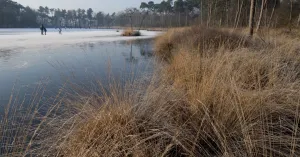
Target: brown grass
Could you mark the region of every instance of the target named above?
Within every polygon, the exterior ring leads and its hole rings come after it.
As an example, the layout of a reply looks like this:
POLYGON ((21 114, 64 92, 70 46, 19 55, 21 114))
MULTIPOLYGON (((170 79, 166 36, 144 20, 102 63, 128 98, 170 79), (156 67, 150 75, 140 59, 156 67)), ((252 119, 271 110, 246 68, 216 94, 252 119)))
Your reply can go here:
POLYGON ((141 35, 140 31, 138 31, 130 29, 127 29, 123 31, 122 36, 141 36, 141 35))
POLYGON ((234 49, 241 47, 253 47, 252 45, 256 44, 256 47, 260 45, 256 42, 258 41, 253 41, 246 36, 241 34, 232 33, 229 31, 224 31, 202 27, 190 27, 186 28, 172 29, 165 34, 157 39, 156 43, 156 47, 155 47, 157 55, 158 55, 166 59, 171 59, 178 50, 181 49, 194 52, 195 51, 199 52, 203 55, 209 55, 212 53, 217 52, 219 48, 234 49))
MULTIPOLYGON (((194 50, 194 42, 173 41, 172 44, 176 46, 173 52, 175 54, 165 72, 166 76, 166 80, 171 80, 172 86, 185 91, 187 99, 191 104, 191 111, 196 114, 196 118, 192 118, 194 131, 199 131, 198 143, 199 149, 204 149, 200 152, 193 152, 191 156, 197 156, 197 153, 207 152, 206 156, 216 155, 221 156, 297 156, 300 154, 299 145, 298 124, 299 120, 300 80, 300 42, 288 40, 275 46, 271 46, 268 44, 264 47, 254 41, 249 44, 240 44, 236 34, 227 34, 221 33, 219 36, 228 41, 219 40, 211 42, 210 37, 200 38, 200 46, 204 46, 205 52, 202 48, 194 50), (208 45, 201 45, 201 43, 208 43, 208 45), (202 128, 196 125, 203 124, 202 128), (209 45, 213 47, 207 49, 209 45)), ((217 34, 220 32, 216 30, 213 34, 217 34)), ((196 36, 205 36, 207 29, 203 35, 196 36)), ((158 51, 159 54, 165 51, 158 51)), ((183 35, 181 31, 179 35, 183 35)), ((193 34, 185 34, 188 36, 193 34)))
MULTIPOLYGON (((107 156, 257 156, 300 156, 299 114, 300 100, 300 45, 298 40, 287 40, 267 41, 263 42, 259 39, 248 39, 239 34, 210 29, 190 28, 170 30, 157 40, 156 47, 158 56, 168 57, 168 63, 160 70, 155 73, 149 84, 135 84, 122 89, 114 83, 109 92, 101 96, 93 95, 80 100, 72 105, 79 106, 77 112, 67 119, 60 119, 58 124, 47 128, 57 131, 50 136, 43 138, 40 149, 36 149, 35 154, 50 156, 76 156, 80 157, 107 156)), ((48 126, 55 122, 44 125, 48 126)))

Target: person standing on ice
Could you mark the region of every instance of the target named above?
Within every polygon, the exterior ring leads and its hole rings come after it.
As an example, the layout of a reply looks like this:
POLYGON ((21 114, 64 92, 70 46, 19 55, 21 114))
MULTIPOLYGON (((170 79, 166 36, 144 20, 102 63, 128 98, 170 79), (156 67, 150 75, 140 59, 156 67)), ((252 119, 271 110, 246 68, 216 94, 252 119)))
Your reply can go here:
POLYGON ((45 33, 45 36, 47 31, 46 27, 43 26, 43 29, 45 33))
POLYGON ((60 26, 59 29, 59 34, 62 34, 62 30, 60 26))
POLYGON ((43 23, 40 27, 41 33, 41 35, 45 35, 44 34, 43 31, 44 33, 44 28, 43 23))

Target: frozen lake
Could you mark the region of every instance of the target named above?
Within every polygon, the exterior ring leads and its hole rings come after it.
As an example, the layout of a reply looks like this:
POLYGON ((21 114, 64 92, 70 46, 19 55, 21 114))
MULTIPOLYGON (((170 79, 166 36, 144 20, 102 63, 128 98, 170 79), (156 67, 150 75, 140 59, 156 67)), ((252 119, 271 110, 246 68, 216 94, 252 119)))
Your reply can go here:
POLYGON ((59 47, 63 45, 70 44, 74 44, 86 42, 112 41, 128 40, 137 39, 143 39, 152 38, 158 35, 158 32, 146 31, 141 31, 142 36, 138 37, 125 37, 121 36, 122 30, 118 31, 113 29, 63 29, 62 34, 63 35, 59 34, 57 29, 48 29, 47 35, 41 35, 40 29, 0 29, 0 49, 4 50, 7 49, 9 50, 12 49, 22 48, 20 49, 27 48, 25 49, 32 48, 59 47))
POLYGON ((59 90, 68 82, 87 89, 96 88, 96 82, 100 80, 103 85, 108 82, 109 75, 124 81, 151 73, 153 65, 152 52, 152 38, 159 34, 152 32, 142 31, 142 37, 120 37, 121 33, 114 30, 105 30, 83 29, 63 30, 62 36, 54 29, 50 29, 46 36, 41 36, 39 29, 0 29, 0 103, 1 107, 7 105, 13 92, 13 97, 29 103, 34 95, 40 90, 38 90, 42 85, 46 89, 43 94, 44 99, 55 96, 59 90))
MULTIPOLYGON (((22 34, 35 33, 39 34, 40 33, 40 29, 38 28, 19 28, 5 29, 1 29, 0 27, 0 35, 18 35, 22 34)), ((75 28, 69 29, 70 28, 66 29, 62 29, 62 32, 92 32, 90 31, 97 32, 102 31, 106 32, 111 31, 118 31, 115 29, 83 29, 75 28)), ((58 29, 53 28, 49 28, 48 27, 47 32, 51 33, 52 32, 58 32, 58 29)))

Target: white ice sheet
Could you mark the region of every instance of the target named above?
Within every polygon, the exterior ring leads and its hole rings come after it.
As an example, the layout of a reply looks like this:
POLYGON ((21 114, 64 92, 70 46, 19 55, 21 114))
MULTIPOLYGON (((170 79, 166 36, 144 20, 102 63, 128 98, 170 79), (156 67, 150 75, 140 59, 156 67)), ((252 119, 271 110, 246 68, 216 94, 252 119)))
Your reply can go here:
POLYGON ((0 34, 0 50, 26 48, 24 49, 51 47, 51 48, 68 44, 74 44, 87 42, 110 41, 126 40, 139 39, 152 38, 160 34, 160 32, 145 31, 141 31, 142 36, 138 37, 124 37, 120 35, 122 31, 118 32, 115 30, 104 30, 106 31, 101 30, 97 31, 98 30, 88 31, 63 31, 61 36, 57 31, 50 31, 45 35, 41 35, 39 31, 34 32, 28 31, 28 32, 12 34, 6 34, 4 33, 0 34))

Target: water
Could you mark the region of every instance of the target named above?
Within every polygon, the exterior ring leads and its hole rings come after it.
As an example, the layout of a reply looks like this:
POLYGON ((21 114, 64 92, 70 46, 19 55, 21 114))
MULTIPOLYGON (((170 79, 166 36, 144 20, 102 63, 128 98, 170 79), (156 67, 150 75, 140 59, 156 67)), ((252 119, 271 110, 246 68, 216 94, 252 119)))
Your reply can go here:
MULTIPOLYGON (((42 86, 46 86, 43 96, 46 100, 47 97, 55 97, 59 89, 67 83, 65 82, 72 82, 72 83, 88 89, 95 88, 95 82, 100 81, 104 85, 109 82, 109 76, 123 80, 129 78, 138 78, 152 72, 153 63, 152 54, 152 39, 143 39, 145 40, 125 41, 101 42, 85 43, 64 45, 59 47, 51 48, 52 47, 33 49, 10 49, 0 50, 0 102, 1 108, 9 103, 10 97, 13 93, 14 98, 23 99, 29 102, 36 93, 40 93, 44 92, 36 89, 42 86)), ((31 29, 23 31, 12 31, 15 33, 27 33, 31 31, 31 29)), ((12 32, 0 30, 0 34, 8 34, 12 32)))

